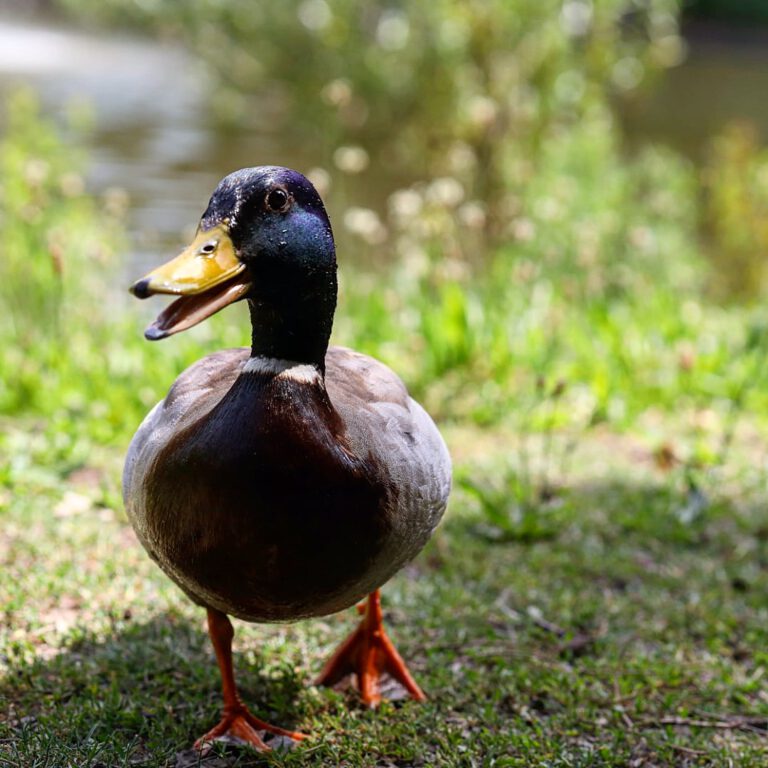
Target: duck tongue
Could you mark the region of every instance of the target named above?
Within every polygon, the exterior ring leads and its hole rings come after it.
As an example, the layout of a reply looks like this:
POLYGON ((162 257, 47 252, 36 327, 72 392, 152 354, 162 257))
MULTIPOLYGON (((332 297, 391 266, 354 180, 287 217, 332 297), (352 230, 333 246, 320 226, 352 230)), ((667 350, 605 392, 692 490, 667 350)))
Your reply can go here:
POLYGON ((145 337, 149 340, 159 340, 189 328, 201 322, 230 304, 245 297, 250 287, 250 282, 242 275, 238 275, 233 278, 203 293, 189 296, 182 296, 169 305, 145 331, 145 337))

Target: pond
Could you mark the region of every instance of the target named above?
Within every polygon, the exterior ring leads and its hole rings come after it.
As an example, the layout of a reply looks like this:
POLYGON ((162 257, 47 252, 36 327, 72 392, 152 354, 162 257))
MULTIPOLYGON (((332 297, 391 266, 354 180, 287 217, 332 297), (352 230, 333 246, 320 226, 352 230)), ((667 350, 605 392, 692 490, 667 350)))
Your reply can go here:
MULTIPOLYGON (((213 121, 206 103, 206 74, 190 55, 178 47, 114 34, 88 34, 47 24, 5 20, 0 22, 0 97, 22 82, 38 90, 46 112, 62 116, 75 101, 89 104, 95 123, 90 139, 91 161, 88 174, 91 188, 98 192, 114 186, 125 189, 131 198, 129 226, 135 251, 130 256, 131 268, 139 271, 177 248, 198 219, 217 180, 237 167, 269 163, 286 164, 306 170, 320 161, 286 145, 268 129, 268 118, 263 129, 223 130, 213 121)), ((731 31, 716 27, 696 26, 689 29, 690 52, 684 64, 667 72, 653 90, 620 106, 622 123, 630 142, 663 141, 699 158, 708 138, 728 121, 738 118, 750 119, 768 135, 768 35, 751 30, 731 31)), ((363 204, 380 204, 394 182, 367 176, 354 191, 363 204)))
POLYGON ((621 110, 622 124, 631 142, 662 141, 699 161, 703 158, 709 139, 734 120, 751 122, 758 130, 764 142, 768 139, 768 28, 731 27, 700 22, 687 24, 684 31, 688 44, 688 54, 683 64, 667 71, 651 90, 623 104, 621 110))
POLYGON ((48 26, 1 21, 0 26, 0 96, 21 84, 29 84, 38 91, 46 112, 63 118, 74 102, 85 103, 93 116, 88 174, 91 188, 98 191, 117 186, 126 190, 131 200, 129 225, 136 250, 133 259, 142 263, 152 253, 178 243, 180 234, 196 221, 207 201, 206 196, 224 173, 243 163, 237 158, 269 156, 268 142, 254 149, 252 136, 239 134, 221 139, 206 118, 205 98, 206 76, 181 49, 124 37, 97 36, 48 26))

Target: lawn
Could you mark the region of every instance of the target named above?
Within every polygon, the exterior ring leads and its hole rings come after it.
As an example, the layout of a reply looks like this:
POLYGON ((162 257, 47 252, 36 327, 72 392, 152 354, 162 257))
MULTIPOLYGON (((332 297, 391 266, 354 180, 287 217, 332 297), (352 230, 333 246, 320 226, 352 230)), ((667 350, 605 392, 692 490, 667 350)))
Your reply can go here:
MULTIPOLYGON (((244 696, 261 717, 310 733, 310 739, 290 752, 261 757, 242 749, 221 747, 201 762, 188 750, 193 740, 214 723, 219 707, 219 680, 201 613, 147 559, 117 503, 120 450, 105 451, 78 469, 48 464, 46 443, 38 424, 8 424, 2 446, 14 457, 3 497, 0 603, 5 606, 0 652, 3 662, 0 764, 10 766, 248 765, 457 766, 765 765, 768 700, 763 677, 768 659, 768 596, 764 588, 768 558, 768 532, 764 510, 766 444, 746 427, 735 442, 739 470, 692 494, 675 469, 665 468, 644 440, 600 431, 578 440, 566 488, 557 488, 558 473, 550 469, 553 487, 536 506, 538 528, 513 528, 498 541, 471 493, 456 489, 445 521, 424 553, 385 588, 386 619, 393 637, 430 697, 428 703, 393 702, 372 713, 361 707, 354 692, 313 688, 312 677, 355 621, 354 612, 289 626, 257 626, 236 622, 236 662, 244 696)), ((448 428, 460 476, 480 477, 509 471, 492 458, 513 450, 514 437, 500 431, 448 428)), ((545 468, 538 461, 531 474, 540 479, 545 468)))
MULTIPOLYGON (((179 337, 149 345, 140 332, 160 302, 131 302, 123 194, 94 195, 82 180, 88 135, 40 115, 33 96, 20 91, 4 105, 0 152, 0 539, 0 766, 19 768, 290 765, 393 766, 760 766, 768 765, 768 323, 765 312, 768 199, 768 154, 750 130, 735 125, 716 138, 702 168, 664 147, 626 151, 610 103, 642 67, 660 70, 678 42, 675 17, 663 0, 625 17, 624 0, 596 4, 499 0, 468 16, 459 0, 407 7, 411 26, 379 3, 376 40, 367 16, 332 13, 326 27, 298 26, 290 3, 242 25, 242 3, 197 3, 183 19, 162 4, 59 0, 86 15, 101 8, 137 26, 205 49, 204 60, 226 83, 216 95, 234 117, 246 119, 258 83, 270 74, 299 107, 320 117, 293 120, 293 129, 323 145, 318 155, 364 140, 352 118, 358 95, 371 103, 370 156, 416 182, 389 194, 386 212, 363 211, 346 197, 343 168, 332 169, 328 206, 340 242, 340 297, 333 340, 381 358, 397 371, 443 429, 454 459, 454 488, 445 520, 424 552, 384 588, 385 619, 391 635, 430 700, 387 702, 375 713, 361 707, 354 691, 316 689, 310 682, 357 619, 355 611, 288 626, 235 624, 236 669, 244 698, 257 716, 311 736, 294 749, 263 755, 221 744, 204 758, 191 751, 192 742, 216 722, 220 705, 219 678, 201 611, 184 598, 140 548, 122 508, 119 477, 127 445, 141 419, 187 365, 208 352, 248 342, 246 312, 236 307, 179 337), (421 103, 399 74, 405 61, 420 74, 416 92, 447 67, 458 75, 421 103), (317 63, 296 81, 293 33, 317 63), (229 50, 208 36, 214 22, 227 31, 237 65, 230 70, 229 50), (389 129, 392 111, 415 116, 396 136, 389 129), (251 67, 254 38, 263 39, 265 68, 251 67), (347 82, 338 70, 349 55, 360 64, 347 82), (393 45, 413 35, 407 56, 393 45)), ((325 3, 303 3, 317 18, 325 3)))
MULTIPOLYGON (((398 702, 365 712, 353 692, 317 690, 309 683, 355 620, 354 612, 292 626, 237 626, 236 653, 243 694, 259 716, 312 735, 293 752, 261 756, 235 749, 209 755, 202 764, 403 765, 764 765, 766 761, 768 634, 765 402, 765 329, 760 308, 714 305, 691 274, 707 274, 690 243, 663 270, 651 259, 664 257, 683 233, 621 178, 614 196, 628 227, 649 226, 660 244, 615 275, 610 258, 575 276, 546 259, 534 268, 532 242, 503 247, 483 275, 457 281, 441 260, 414 277, 407 260, 374 275, 342 262, 342 295, 335 339, 381 356, 399 370, 441 423, 455 459, 455 487, 445 521, 424 553, 385 588, 386 623, 428 695, 429 703, 398 702), (647 277, 654 269, 668 277, 655 283, 647 277)), ((94 214, 100 203, 86 194, 69 195, 55 163, 67 150, 29 109, 0 152, 19 214, 6 219, 6 237, 17 244, 3 266, 30 301, 14 303, 6 291, 0 448, 0 608, 0 764, 10 766, 184 766, 200 762, 189 745, 215 722, 220 704, 219 680, 200 610, 190 604, 145 556, 124 516, 119 487, 122 458, 136 424, 184 366, 206 352, 245 341, 245 313, 235 310, 182 338, 151 346, 140 337, 144 318, 116 298, 109 265, 121 243, 117 221, 94 214), (30 175, 28 157, 46 151, 52 160, 46 180, 30 175), (23 255, 30 252, 39 275, 30 278, 23 255)), ((617 174, 680 173, 672 161, 617 174)), ((603 179, 581 189, 602 197, 603 179)))

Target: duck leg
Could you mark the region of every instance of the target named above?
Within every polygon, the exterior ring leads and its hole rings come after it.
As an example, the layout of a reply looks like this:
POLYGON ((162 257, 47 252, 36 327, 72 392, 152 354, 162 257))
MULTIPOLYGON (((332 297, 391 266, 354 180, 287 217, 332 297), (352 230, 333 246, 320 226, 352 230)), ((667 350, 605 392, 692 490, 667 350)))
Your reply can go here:
POLYGON ((299 741, 307 737, 303 734, 290 731, 271 725, 253 716, 240 699, 235 683, 232 660, 232 642, 234 631, 231 623, 226 614, 214 609, 208 609, 208 629, 215 651, 222 679, 224 706, 222 718, 218 724, 195 742, 195 749, 203 750, 208 743, 223 737, 230 737, 249 744, 258 751, 269 751, 270 747, 262 739, 259 732, 264 731, 299 741))
POLYGON ((363 702, 370 707, 376 707, 381 701, 381 678, 383 673, 387 673, 403 686, 412 698, 418 701, 426 701, 426 696, 411 675, 405 663, 388 637, 383 627, 380 591, 376 590, 369 595, 366 607, 358 607, 365 615, 359 626, 343 643, 328 662, 315 682, 316 685, 332 686, 349 674, 355 674, 363 702))

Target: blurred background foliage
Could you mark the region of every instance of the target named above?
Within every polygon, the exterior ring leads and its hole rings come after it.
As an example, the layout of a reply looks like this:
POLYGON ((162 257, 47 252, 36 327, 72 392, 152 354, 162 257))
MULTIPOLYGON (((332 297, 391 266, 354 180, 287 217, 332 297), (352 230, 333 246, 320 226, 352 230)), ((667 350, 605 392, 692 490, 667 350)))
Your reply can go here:
POLYGON ((452 507, 425 554, 387 589, 397 634, 418 651, 432 704, 373 717, 312 691, 278 686, 287 668, 294 686, 326 651, 335 619, 290 629, 237 628, 251 678, 246 691, 271 710, 298 712, 302 729, 324 736, 285 764, 464 763, 475 754, 501 765, 765 765, 766 483, 768 464, 768 272, 768 107, 767 4, 761 0, 311 0, 259 3, 245 0, 0 0, 0 93, 0 563, 0 700, 0 745, 14 765, 171 764, 214 703, 208 655, 191 608, 139 549, 121 510, 120 471, 127 444, 140 421, 185 366, 212 350, 248 343, 247 311, 240 305, 161 345, 145 342, 141 331, 165 301, 133 301, 126 286, 185 243, 219 177, 239 166, 280 163, 308 172, 327 202, 338 244, 341 292, 333 339, 389 362, 439 422, 456 461, 452 507))
MULTIPOLYGON (((623 99, 653 86, 686 57, 687 44, 680 31, 681 6, 674 0, 525 0, 409 2, 307 0, 254 6, 244 1, 55 0, 43 10, 97 29, 131 29, 160 40, 182 42, 206 68, 207 108, 223 142, 233 128, 281 137, 326 196, 342 249, 341 300, 335 339, 386 359, 440 419, 525 431, 582 430, 604 422, 619 430, 640 425, 656 411, 687 417, 680 452, 703 464, 722 460, 724 439, 741 413, 766 410, 764 318, 765 257, 768 246, 768 155, 754 126, 727 125, 698 160, 659 144, 626 145, 617 113, 623 99), (540 406, 562 381, 556 411, 540 406), (358 202, 359 188, 376 184, 376 193, 358 202)), ((28 92, 20 92, 5 104, 0 210, 6 255, 0 264, 3 344, 1 410, 71 420, 110 444, 123 445, 146 410, 185 364, 216 347, 247 342, 244 313, 235 310, 157 349, 141 339, 139 311, 118 294, 115 275, 140 270, 117 262, 127 245, 121 218, 130 202, 117 190, 89 195, 80 176, 87 161, 88 127, 40 116, 28 92)), ((718 7, 702 0, 684 9, 705 18, 718 7)), ((211 189, 200 189, 200 208, 211 189)))
POLYGON ((537 174, 535 159, 550 139, 585 120, 593 121, 613 92, 636 87, 643 78, 680 60, 682 41, 678 34, 675 0, 655 0, 649 3, 544 0, 480 1, 441 0, 429 4, 342 0, 306 0, 261 6, 255 14, 249 3, 194 0, 190 3, 60 0, 63 7, 94 23, 129 25, 184 42, 204 60, 217 77, 210 104, 221 121, 262 127, 267 103, 270 129, 307 146, 322 165, 347 170, 385 170, 397 180, 450 177, 461 182, 463 195, 483 206, 484 221, 481 229, 501 240, 521 192, 537 174))

